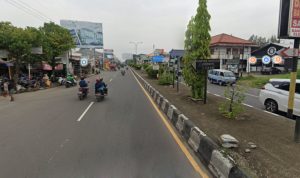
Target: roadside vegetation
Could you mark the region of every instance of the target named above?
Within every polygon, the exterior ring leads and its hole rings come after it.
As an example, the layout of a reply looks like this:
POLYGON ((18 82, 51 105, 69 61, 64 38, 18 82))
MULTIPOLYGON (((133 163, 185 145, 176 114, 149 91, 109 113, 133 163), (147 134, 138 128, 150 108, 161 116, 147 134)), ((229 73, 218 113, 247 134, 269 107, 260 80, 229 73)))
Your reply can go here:
MULTIPOLYGON (((290 79, 290 74, 278 74, 276 75, 248 75, 240 78, 238 82, 241 85, 254 88, 260 88, 264 86, 269 80, 273 78, 284 79, 290 79)), ((298 70, 297 75, 297 79, 300 79, 300 70, 298 70)))

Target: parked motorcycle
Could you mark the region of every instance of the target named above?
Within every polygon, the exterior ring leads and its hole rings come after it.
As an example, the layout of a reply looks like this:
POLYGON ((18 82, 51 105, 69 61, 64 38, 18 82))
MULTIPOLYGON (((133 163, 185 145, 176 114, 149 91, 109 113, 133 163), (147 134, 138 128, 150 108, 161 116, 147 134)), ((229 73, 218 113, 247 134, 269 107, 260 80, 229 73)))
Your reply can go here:
POLYGON ((75 80, 71 81, 72 80, 67 80, 65 83, 66 88, 73 87, 71 86, 76 86, 77 84, 77 82, 75 80))
POLYGON ((89 88, 87 87, 83 87, 85 88, 80 87, 78 92, 78 96, 79 100, 82 100, 87 97, 89 90, 89 88))

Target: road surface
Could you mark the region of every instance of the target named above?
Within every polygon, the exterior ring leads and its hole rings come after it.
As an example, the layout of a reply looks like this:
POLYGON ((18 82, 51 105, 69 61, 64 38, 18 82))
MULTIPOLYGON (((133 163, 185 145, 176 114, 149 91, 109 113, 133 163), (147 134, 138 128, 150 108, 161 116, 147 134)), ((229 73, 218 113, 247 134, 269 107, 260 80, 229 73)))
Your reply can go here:
MULTIPOLYGON (((77 97, 77 88, 68 88, 60 87, 52 89, 16 95, 16 102, 7 102, 0 99, 0 177, 27 178, 141 178, 187 178, 206 177, 207 172, 200 163, 199 165, 204 174, 199 174, 191 164, 191 158, 188 159, 170 133, 131 73, 127 72, 125 76, 121 76, 120 72, 107 72, 102 74, 109 87, 109 95, 103 102, 97 103, 93 95, 93 88, 87 100, 79 101, 77 97)), ((96 77, 90 79, 92 85, 96 77)))

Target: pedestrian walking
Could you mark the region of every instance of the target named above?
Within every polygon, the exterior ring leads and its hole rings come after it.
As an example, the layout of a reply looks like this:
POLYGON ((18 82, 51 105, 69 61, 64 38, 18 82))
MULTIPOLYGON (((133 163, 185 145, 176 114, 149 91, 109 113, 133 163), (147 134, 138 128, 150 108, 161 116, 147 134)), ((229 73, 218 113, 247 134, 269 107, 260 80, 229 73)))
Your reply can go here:
POLYGON ((9 91, 8 87, 9 83, 7 79, 5 79, 3 85, 3 96, 7 97, 6 96, 8 95, 9 91))

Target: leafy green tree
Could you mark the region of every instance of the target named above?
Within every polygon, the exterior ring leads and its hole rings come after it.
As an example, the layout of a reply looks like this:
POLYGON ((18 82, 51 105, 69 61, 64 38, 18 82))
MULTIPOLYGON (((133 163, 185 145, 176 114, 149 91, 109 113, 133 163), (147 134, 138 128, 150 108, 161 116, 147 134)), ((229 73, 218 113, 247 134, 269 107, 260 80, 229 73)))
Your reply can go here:
POLYGON ((206 79, 206 75, 204 71, 197 72, 193 69, 192 65, 197 59, 208 60, 210 57, 210 51, 209 47, 211 39, 211 37, 209 33, 211 29, 210 26, 210 19, 211 17, 207 10, 207 0, 199 0, 199 4, 196 16, 192 17, 187 27, 187 30, 185 36, 185 46, 184 67, 185 65, 183 72, 184 78, 187 84, 191 86, 192 92, 192 97, 196 99, 203 99, 204 93, 204 86, 206 79))
POLYGON ((238 115, 244 111, 243 105, 242 104, 245 98, 245 89, 240 86, 236 85, 232 85, 228 87, 227 87, 224 93, 225 98, 228 98, 220 105, 219 110, 225 117, 231 119, 235 119, 238 115))
POLYGON ((57 63, 57 61, 55 58, 63 54, 69 50, 75 47, 75 44, 71 35, 69 31, 66 29, 52 22, 48 23, 45 23, 43 27, 41 27, 41 30, 44 36, 43 43, 43 52, 45 56, 45 57, 54 70, 55 67, 57 63))

